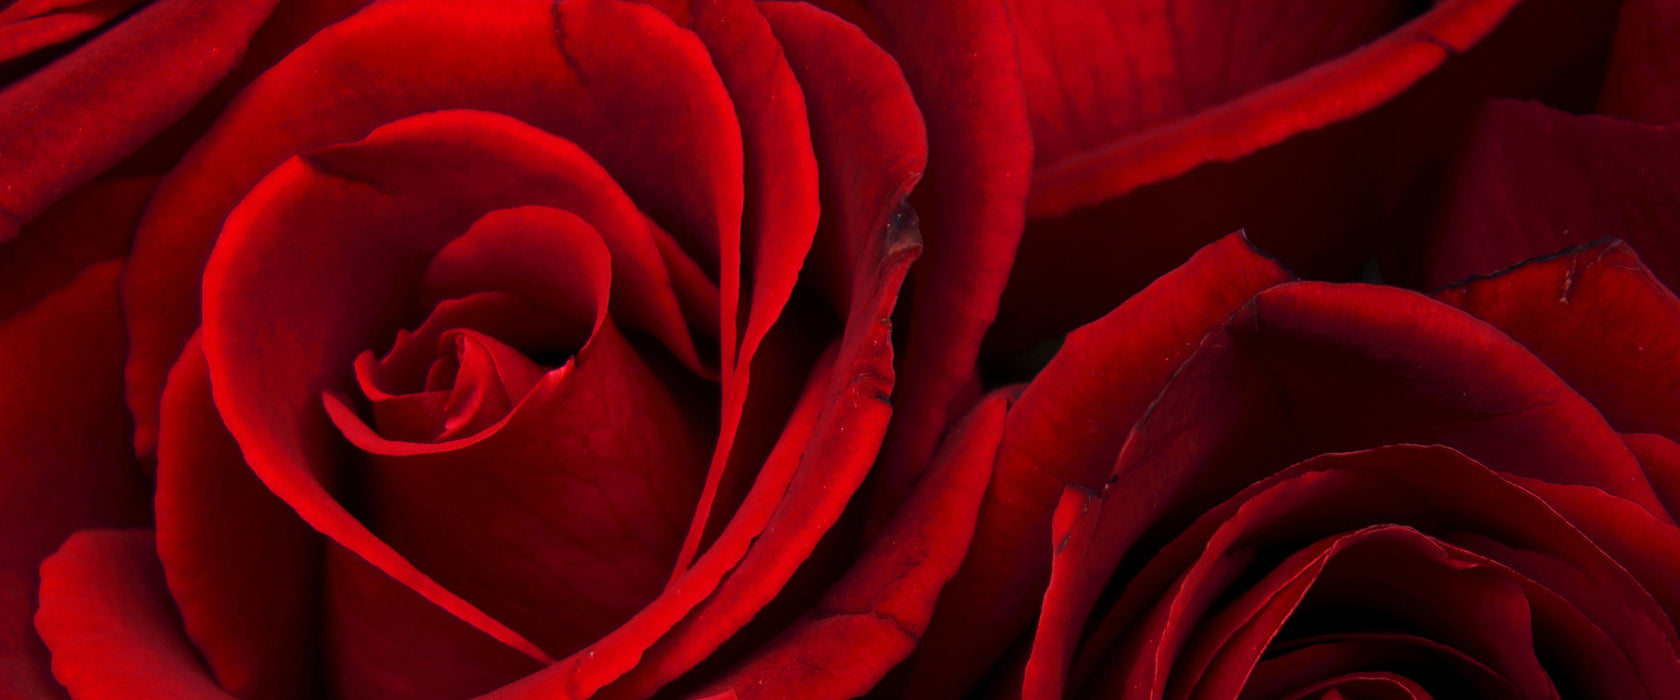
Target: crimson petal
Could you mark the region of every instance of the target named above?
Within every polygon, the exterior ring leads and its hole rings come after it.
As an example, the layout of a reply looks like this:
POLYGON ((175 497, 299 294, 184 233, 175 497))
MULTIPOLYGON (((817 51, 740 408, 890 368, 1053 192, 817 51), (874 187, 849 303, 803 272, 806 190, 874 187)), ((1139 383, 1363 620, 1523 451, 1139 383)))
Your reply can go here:
POLYGON ((893 400, 899 409, 888 436, 872 495, 872 525, 883 523, 931 459, 944 432, 961 417, 978 394, 964 395, 964 387, 972 382, 982 337, 993 322, 1020 238, 1033 149, 1014 35, 1006 5, 999 1, 939 0, 931 2, 856 1, 826 3, 879 38, 901 66, 927 125, 927 174, 911 196, 930 255, 920 263, 912 281, 898 370, 902 380, 893 400))
POLYGON ((1437 293, 1435 297, 1482 319, 1518 341, 1590 401, 1621 432, 1656 433, 1680 441, 1680 301, 1641 265, 1639 257, 1623 243, 1606 242, 1527 264, 1490 278, 1475 280, 1437 293))
POLYGON ((812 611, 699 696, 711 696, 726 689, 738 698, 783 698, 792 695, 839 700, 862 696, 879 683, 884 675, 915 648, 932 617, 939 591, 955 572, 969 548, 981 496, 985 491, 1009 402, 1008 393, 989 397, 955 428, 948 445, 881 535, 812 611))
POLYGON ((319 614, 321 539, 253 475, 215 410, 204 359, 196 335, 171 373, 162 408, 156 496, 157 554, 187 634, 221 686, 240 698, 291 698, 312 692, 317 652, 314 620, 319 614))
POLYGON ((41 609, 35 623, 53 652, 54 672, 75 699, 84 700, 116 700, 137 697, 167 697, 185 700, 233 700, 234 696, 219 688, 199 660, 179 626, 148 531, 87 530, 71 537, 42 567, 41 609))
POLYGON ((0 436, 7 486, 0 490, 0 657, 8 670, 0 676, 0 695, 49 698, 61 696, 48 671, 47 655, 29 622, 36 600, 39 564, 72 533, 83 528, 137 525, 146 523, 148 485, 127 444, 128 421, 115 394, 122 381, 120 366, 124 345, 116 288, 120 260, 93 265, 27 309, 0 321, 0 400, 0 418, 6 427, 0 436))
POLYGON ((1622 5, 1613 52, 1598 106, 1601 113, 1652 124, 1680 124, 1680 90, 1674 83, 1673 76, 1680 73, 1680 4, 1672 0, 1629 0, 1622 5))
POLYGON ((1655 275, 1672 289, 1680 288, 1680 172, 1680 126, 1640 124, 1602 116, 1575 116, 1534 103, 1499 100, 1489 103, 1476 120, 1470 147, 1457 166, 1453 186, 1423 249, 1424 285, 1431 288, 1457 283, 1473 275, 1494 273, 1526 260, 1608 237, 1622 238, 1635 249, 1655 275))
POLYGON ((924 694, 950 693, 977 681, 984 668, 975 658, 996 658, 1029 621, 1050 562, 1050 521, 1066 485, 1100 488, 1131 426, 1205 335, 1258 291, 1290 279, 1289 273, 1251 248, 1239 233, 1211 246, 1097 322, 1075 331, 1053 361, 1038 375, 1011 410, 969 557, 943 596, 939 611, 917 656, 912 688, 924 694))
POLYGON ((279 0, 227 3, 214 0, 163 0, 154 2, 66 56, 0 90, 0 133, 7 134, 8 148, 0 167, 0 241, 6 241, 54 202, 128 155, 183 114, 237 65, 249 40, 279 0))

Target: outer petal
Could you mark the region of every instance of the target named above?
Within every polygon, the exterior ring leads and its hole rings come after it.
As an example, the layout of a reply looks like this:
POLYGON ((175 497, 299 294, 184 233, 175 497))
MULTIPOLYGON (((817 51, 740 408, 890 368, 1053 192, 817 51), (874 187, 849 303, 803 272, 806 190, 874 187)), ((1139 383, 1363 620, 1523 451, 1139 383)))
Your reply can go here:
POLYGON ((791 296, 800 269, 812 246, 820 214, 818 174, 803 90, 772 27, 751 0, 704 0, 678 3, 667 11, 689 25, 707 46, 740 118, 746 167, 745 195, 747 200, 739 253, 725 254, 721 294, 724 401, 719 439, 700 500, 672 574, 676 577, 691 564, 706 536, 717 534, 716 516, 726 516, 730 498, 720 503, 717 496, 728 475, 734 483, 747 477, 726 473, 737 456, 737 437, 747 402, 754 356, 791 296))
POLYGON ((211 0, 165 0, 154 2, 70 54, 0 91, 0 133, 5 133, 8 146, 0 161, 0 242, 14 237, 19 229, 61 197, 117 162, 185 113, 239 62, 249 40, 278 0, 228 3, 211 0))
POLYGON ((293 698, 314 691, 320 607, 322 541, 286 504, 270 493, 251 471, 215 410, 203 355, 195 337, 172 372, 163 405, 157 476, 157 554, 188 636, 221 687, 239 698, 293 698))
POLYGON ((42 568, 42 606, 35 623, 53 652, 53 671, 77 700, 118 700, 136 697, 165 697, 186 700, 231 700, 235 697, 219 688, 195 655, 194 650, 178 626, 149 531, 90 530, 73 536, 42 568))
POLYGON ((0 63, 15 60, 39 49, 74 39, 96 28, 132 8, 139 0, 24 0, 0 9, 0 63))
POLYGON ((330 660, 328 684, 332 696, 348 698, 398 697, 420 700, 457 700, 488 692, 537 671, 542 665, 528 654, 494 638, 450 609, 438 605, 419 594, 406 582, 394 579, 343 547, 328 543, 326 563, 325 620, 317 632, 324 641, 323 656, 330 660))
POLYGON ((50 292, 63 286, 86 267, 96 261, 125 256, 136 225, 156 178, 123 178, 97 181, 77 190, 46 211, 22 231, 18 238, 0 245, 0 278, 6 281, 0 292, 0 319, 5 319, 25 309, 50 292))
POLYGON ((932 616, 939 593, 968 552, 981 496, 985 491, 1009 402, 1007 393, 984 400, 952 433, 946 447, 883 533, 814 610, 697 697, 711 696, 729 689, 737 698, 854 698, 868 692, 894 666, 912 652, 932 616))
POLYGON ((0 669, 0 695, 47 699, 62 696, 47 670, 46 651, 29 625, 38 589, 37 571, 41 563, 69 534, 84 528, 145 524, 148 484, 127 446, 128 421, 118 399, 124 343, 115 289, 120 262, 114 261, 92 266, 30 308, 0 322, 0 426, 0 469, 6 484, 0 491, 0 669))
POLYGON ((1625 244, 1606 242, 1533 262, 1489 278, 1479 279, 1436 293, 1436 297, 1490 323, 1522 344, 1585 397, 1621 432, 1660 434, 1680 441, 1680 301, 1659 283, 1625 244))
POLYGON ((970 554, 941 599, 940 608, 916 658, 911 694, 944 697, 976 682, 987 666, 976 659, 996 659, 1030 620, 1050 564, 1050 521, 1065 487, 1070 484, 1092 489, 1101 486, 1132 425, 1199 342, 1256 292, 1289 279, 1289 273, 1256 252, 1241 235, 1232 235, 1209 248, 1099 321, 1075 332, 1053 361, 1034 380, 1011 411, 970 554))
MULTIPOLYGON (((1180 121, 1112 140, 1121 134, 1100 134, 1093 144, 1059 159, 1035 173, 1031 213, 1036 216, 1054 215, 1109 199, 1141 185, 1177 175, 1205 162, 1234 159, 1307 130, 1319 128, 1368 110, 1404 92, 1450 57, 1470 49, 1499 26, 1522 0, 1457 0, 1438 4, 1432 10, 1372 43, 1298 75, 1180 121)), ((1355 46, 1362 31, 1356 30, 1339 37, 1342 47, 1355 46)), ((1285 71, 1304 66, 1299 58, 1276 64, 1285 71)), ((1551 7, 1551 12, 1567 16, 1569 11, 1551 7)), ((1355 25, 1370 23, 1363 16, 1355 25)), ((1362 4, 1359 15, 1370 11, 1362 4)))
MULTIPOLYGON (((1454 447, 1494 469, 1559 483, 1594 486, 1635 502, 1666 518, 1640 466, 1594 408, 1525 348, 1497 330, 1461 312, 1411 292, 1385 287, 1299 283, 1265 291, 1231 321, 1226 336, 1213 336, 1177 379, 1186 390, 1165 394, 1151 411, 1153 436, 1221 436, 1196 448, 1219 454, 1245 444, 1255 449, 1247 463, 1258 470, 1269 460, 1397 443, 1439 443, 1454 447), (1228 381, 1207 381, 1218 368, 1235 369, 1228 381), (1191 405, 1208 406, 1216 400, 1224 407, 1200 413, 1191 405), (1278 412, 1279 401, 1289 403, 1288 411, 1278 412)), ((1193 493, 1215 493, 1246 469, 1212 475, 1200 483, 1180 482, 1193 493)), ((1153 439, 1128 442, 1128 451, 1168 449, 1153 439)))
POLYGON ((1470 149, 1458 165, 1452 189, 1423 249, 1424 287, 1433 288, 1455 284, 1473 275, 1493 273, 1529 259, 1610 236, 1629 242, 1655 275, 1672 289, 1680 288, 1680 126, 1653 126, 1596 116, 1577 117, 1533 103, 1494 101, 1478 116, 1470 149))
POLYGON ((1035 173, 1028 228, 990 342, 998 352, 1017 351, 1098 317, 1217 237, 1242 227, 1260 244, 1306 277, 1347 278, 1356 273, 1382 235, 1428 224, 1410 220, 1433 208, 1432 173, 1476 108, 1491 95, 1544 96, 1579 106, 1593 97, 1578 77, 1600 65, 1614 22, 1614 4, 1564 0, 1458 0, 1439 3, 1409 23, 1342 57, 1215 107, 1125 137, 1035 173))
POLYGON ((1622 6, 1613 53, 1598 107, 1601 113, 1652 124, 1680 124, 1680 88, 1675 85, 1673 76, 1680 72, 1680 3, 1673 0, 1630 0, 1622 6))
POLYGON ((876 23, 865 22, 899 62, 928 126, 928 173, 911 196, 930 253, 916 270, 904 320, 908 322, 898 367, 902 382, 893 399, 900 410, 889 433, 872 498, 872 525, 882 524, 934 454, 941 436, 967 409, 974 397, 962 393, 974 374, 981 338, 993 321, 1021 236, 1022 214, 1033 150, 1013 31, 1005 4, 996 0, 915 2, 867 1, 876 23))
POLYGON ((1036 165, 1053 167, 1135 133, 1242 96, 1346 54, 1410 19, 1407 4, 1390 0, 1344 5, 1278 0, 1230 5, 1209 1, 1168 3, 1157 0, 1123 0, 1099 3, 1059 2, 1016 2, 1009 3, 1020 46, 1034 137, 1036 165))

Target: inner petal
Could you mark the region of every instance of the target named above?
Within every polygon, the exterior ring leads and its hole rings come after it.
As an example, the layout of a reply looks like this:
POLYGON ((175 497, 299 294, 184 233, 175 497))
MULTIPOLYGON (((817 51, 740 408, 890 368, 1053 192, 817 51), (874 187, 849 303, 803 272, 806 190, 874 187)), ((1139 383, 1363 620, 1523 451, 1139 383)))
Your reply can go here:
POLYGON ((483 333, 467 329, 446 331, 437 341, 437 355, 427 371, 423 386, 410 393, 390 394, 379 387, 378 367, 367 354, 357 362, 357 380, 372 407, 375 429, 386 438, 408 442, 441 442, 469 437, 504 419, 550 369, 526 357, 523 353, 483 333))

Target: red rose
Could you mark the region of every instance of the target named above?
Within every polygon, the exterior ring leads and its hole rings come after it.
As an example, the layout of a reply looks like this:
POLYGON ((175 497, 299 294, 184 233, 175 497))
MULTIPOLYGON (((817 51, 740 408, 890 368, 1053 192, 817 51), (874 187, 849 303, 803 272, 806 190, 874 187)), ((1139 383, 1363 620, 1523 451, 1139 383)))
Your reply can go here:
POLYGON ((946 459, 981 461, 995 469, 970 554, 944 594, 914 668, 932 686, 976 678, 955 668, 946 623, 967 630, 965 658, 997 658, 1029 621, 1023 643, 988 674, 1000 696, 1017 697, 1668 697, 1679 686, 1680 536, 1672 515, 1680 503, 1680 391, 1680 304, 1621 243, 1602 243, 1442 291, 1432 298, 1390 287, 1299 282, 1234 236, 1215 244, 1102 319, 1077 331, 1032 384, 996 394, 968 418, 946 459))
POLYGON ((1429 225, 1441 172, 1478 107, 1489 97, 1543 98, 1568 110, 1589 107, 1597 94, 1604 54, 1615 31, 1618 3, 1593 0, 1443 0, 1436 2, 1162 2, 1068 1, 1011 3, 1036 148, 1028 224, 989 346, 1005 357, 1094 320, 1213 240, 1242 228, 1293 269, 1310 278, 1351 279, 1380 247, 1412 244, 1429 225))
MULTIPOLYGON (((390 0, 302 31, 300 48, 255 72, 231 101, 208 98, 180 126, 149 142, 156 128, 115 123, 122 104, 69 96, 62 124, 32 120, 48 159, 74 172, 7 171, 30 193, 14 211, 24 225, 3 263, 26 271, 0 325, 10 362, 0 375, 12 431, 0 444, 24 487, 8 498, 5 622, 8 691, 59 698, 42 660, 72 697, 647 697, 653 694, 848 697, 864 692, 911 650, 966 546, 986 474, 906 464, 904 488, 850 507, 886 436, 895 371, 889 318, 923 232, 948 258, 925 269, 909 297, 907 368, 929 366, 905 402, 938 409, 894 430, 901 454, 932 450, 995 307, 1018 226, 1027 143, 1001 7, 956 12, 937 3, 851 14, 872 33, 808 4, 727 0, 646 4, 610 0, 390 0), (931 42, 910 35, 909 23, 950 16, 950 32, 931 42), (67 125, 104 150, 94 156, 61 132, 67 125), (131 451, 120 393, 135 416, 131 451)), ((53 65, 18 82, 72 91, 53 65)), ((76 51, 130 30, 150 6, 76 51)), ((204 90, 169 111, 134 116, 167 124, 204 90)), ((190 41, 197 27, 166 25, 190 41)))

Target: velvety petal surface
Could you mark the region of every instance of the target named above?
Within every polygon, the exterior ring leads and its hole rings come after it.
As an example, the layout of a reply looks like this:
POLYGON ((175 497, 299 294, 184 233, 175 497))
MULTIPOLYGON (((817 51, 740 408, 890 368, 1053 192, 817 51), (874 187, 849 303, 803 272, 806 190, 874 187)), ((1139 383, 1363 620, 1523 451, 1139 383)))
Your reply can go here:
POLYGON ((740 251, 725 255, 721 283, 721 346, 724 400, 720 433, 706 481, 672 575, 679 575, 693 560, 707 534, 718 531, 711 519, 728 514, 718 512, 718 490, 724 483, 748 399, 749 375, 758 349, 788 301, 815 236, 821 208, 815 158, 803 90, 773 29, 751 0, 704 0, 676 3, 666 11, 691 28, 706 45, 740 119, 743 138, 746 212, 739 238, 740 251))
POLYGON ((75 50, 0 90, 0 132, 7 134, 8 148, 0 160, 0 242, 17 236, 19 229, 64 195, 88 181, 136 149, 183 114, 237 65, 251 37, 276 4, 277 0, 231 3, 213 0, 162 0, 152 3, 75 50))
POLYGON ((73 535, 42 567, 42 606, 34 621, 53 653, 53 672, 77 700, 115 700, 139 696, 179 698, 186 700, 231 700, 236 697, 219 688, 182 632, 154 550, 152 534, 146 531, 90 530, 73 535))
POLYGON ((1010 2, 1010 12, 1016 24, 1036 150, 1035 164, 1044 168, 1098 150, 1123 137, 1242 96, 1351 51, 1409 20, 1410 6, 1392 1, 1339 5, 1283 0, 1226 5, 1213 2, 1168 3, 1157 0, 1123 0, 1103 3, 1055 2, 1010 2))
POLYGON ((39 49, 71 40, 95 29, 138 4, 139 0, 24 0, 0 9, 0 64, 22 57, 39 49))
POLYGON ((49 293, 63 286, 91 263, 126 255, 137 222, 147 199, 156 183, 156 178, 123 178, 95 181, 73 192, 25 227, 17 238, 0 245, 0 278, 8 281, 0 294, 0 319, 5 319, 27 308, 49 293))
POLYGON ((120 260, 92 265, 58 289, 0 324, 0 416, 6 427, 0 435, 0 469, 4 469, 6 484, 0 491, 0 694, 25 698, 60 698, 62 693, 48 671, 46 651, 31 625, 41 562, 71 534, 84 528, 145 525, 149 484, 126 444, 129 422, 119 399, 124 342, 116 289, 120 260))
POLYGON ((1007 5, 999 1, 938 0, 933 2, 857 2, 849 13, 837 3, 826 3, 874 34, 899 63, 927 125, 927 172, 911 196, 929 254, 919 263, 913 277, 898 368, 902 381, 893 398, 900 411, 889 432, 872 497, 871 529, 883 523, 935 453, 941 435, 964 414, 975 397, 962 392, 972 378, 981 338, 994 319, 1020 236, 1033 149, 1013 27, 1007 5))
POLYGON ((318 667, 322 540, 287 505, 272 494, 252 472, 216 412, 203 355, 195 337, 172 372, 164 397, 159 445, 156 497, 156 554, 187 636, 220 686, 238 698, 291 698, 317 691, 318 667))
POLYGON ((1680 285, 1680 126, 1650 125, 1601 116, 1575 116, 1534 103, 1493 101, 1478 116, 1469 148, 1457 166, 1451 191, 1423 250, 1425 288, 1456 284, 1473 275, 1490 274, 1527 260, 1611 236, 1628 242, 1658 278, 1673 290, 1680 285))
POLYGON ((1514 338, 1585 397, 1619 432, 1656 433, 1680 441, 1680 301, 1654 277, 1625 243, 1605 242, 1532 262, 1489 278, 1479 279, 1436 293, 1436 298, 1465 310, 1514 338))
MULTIPOLYGON (((818 362, 783 434, 738 511, 711 547, 634 617, 592 646, 492 696, 497 700, 558 697, 646 698, 711 655, 778 593, 837 520, 874 461, 891 411, 886 401, 893 378, 889 319, 902 281, 920 246, 911 218, 901 211, 852 203, 861 211, 878 211, 880 219, 850 221, 856 227, 835 232, 859 255, 845 334, 830 358, 818 362)), ((813 12, 790 6, 793 12, 813 12)))
POLYGON ((942 597, 938 613, 916 657, 911 692, 945 696, 976 682, 986 667, 974 660, 997 658, 1030 620, 1050 564, 1050 523, 1065 486, 1101 487, 1130 429, 1202 338, 1257 292, 1290 279, 1289 273, 1253 249, 1241 235, 1233 235, 1215 244, 1102 319, 1075 332, 1050 364, 1029 384, 1010 412, 970 554, 942 597))
POLYGON ((694 697, 713 697, 726 691, 736 698, 783 698, 793 696, 841 700, 864 695, 915 648, 933 614, 938 594, 968 552, 981 497, 984 493, 1011 397, 998 393, 982 403, 953 431, 947 446, 881 535, 816 607, 765 647, 755 651, 747 662, 694 697))
POLYGON ((1613 52, 1598 105, 1599 113, 1651 124, 1680 124, 1680 87, 1676 87, 1672 78, 1680 69, 1680 4, 1672 0, 1629 0, 1622 5, 1613 52))

